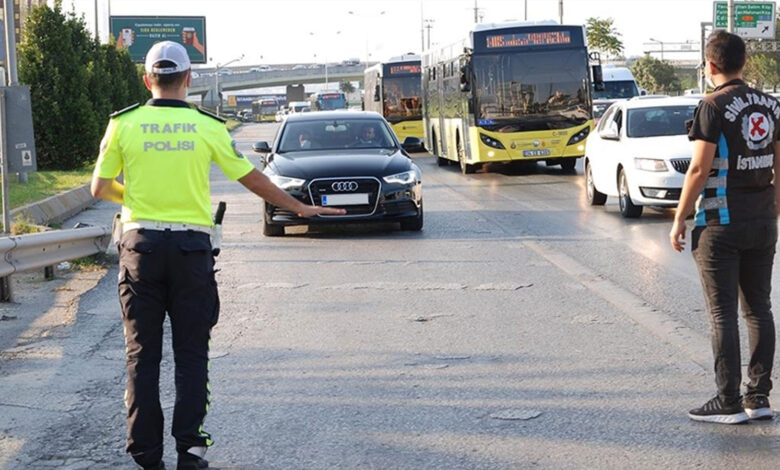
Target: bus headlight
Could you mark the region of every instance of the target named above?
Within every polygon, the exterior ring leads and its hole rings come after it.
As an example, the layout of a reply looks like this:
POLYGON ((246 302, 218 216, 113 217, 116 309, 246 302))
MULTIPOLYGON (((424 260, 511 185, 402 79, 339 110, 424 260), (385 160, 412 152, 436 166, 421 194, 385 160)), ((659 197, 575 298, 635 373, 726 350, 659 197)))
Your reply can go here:
POLYGON ((384 181, 391 184, 410 184, 418 180, 416 172, 413 170, 383 177, 384 181))
POLYGON ((667 171, 667 167, 665 161, 656 159, 640 158, 634 158, 636 168, 643 171, 660 172, 667 171))
POLYGON ((582 141, 588 136, 590 131, 590 127, 589 126, 584 128, 580 131, 571 137, 568 142, 567 145, 572 145, 578 143, 582 141))
POLYGON ((480 134, 480 138, 483 143, 488 146, 493 148, 500 149, 505 149, 504 145, 499 141, 488 136, 483 134, 480 134))
POLYGON ((268 175, 269 179, 277 186, 281 189, 286 190, 298 190, 302 189, 303 185, 305 184, 305 180, 301 179, 293 178, 272 174, 268 175))

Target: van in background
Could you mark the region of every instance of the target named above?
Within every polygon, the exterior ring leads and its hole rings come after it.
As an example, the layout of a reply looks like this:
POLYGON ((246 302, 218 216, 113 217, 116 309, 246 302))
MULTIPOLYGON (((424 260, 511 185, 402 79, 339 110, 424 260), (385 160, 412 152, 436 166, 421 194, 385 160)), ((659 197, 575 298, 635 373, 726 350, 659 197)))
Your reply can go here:
POLYGON ((624 99, 629 99, 636 96, 647 95, 646 91, 639 88, 631 71, 625 67, 619 67, 611 65, 604 65, 602 69, 604 85, 604 90, 600 91, 592 90, 594 119, 597 121, 611 104, 617 100, 624 99))

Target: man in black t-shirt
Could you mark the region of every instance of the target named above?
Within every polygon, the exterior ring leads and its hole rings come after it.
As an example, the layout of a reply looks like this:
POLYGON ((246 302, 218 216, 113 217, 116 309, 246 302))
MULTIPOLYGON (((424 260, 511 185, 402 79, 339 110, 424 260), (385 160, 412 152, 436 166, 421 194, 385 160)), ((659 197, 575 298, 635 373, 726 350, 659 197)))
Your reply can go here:
POLYGON ((693 142, 692 162, 686 175, 670 238, 673 248, 680 253, 684 249, 685 219, 696 204, 692 240, 692 252, 700 274, 710 318, 717 396, 687 414, 692 420, 731 424, 743 423, 749 419, 770 419, 774 416, 768 398, 772 385, 771 377, 775 346, 775 327, 770 303, 771 277, 777 234, 778 189, 774 184, 774 175, 780 168, 780 103, 772 97, 748 86, 741 80, 746 58, 744 42, 740 37, 723 31, 716 31, 708 39, 705 51, 705 74, 715 90, 702 100, 696 111, 689 137, 693 142), (741 369, 738 323, 738 302, 742 307, 749 333, 750 357, 744 399, 740 393, 741 369))

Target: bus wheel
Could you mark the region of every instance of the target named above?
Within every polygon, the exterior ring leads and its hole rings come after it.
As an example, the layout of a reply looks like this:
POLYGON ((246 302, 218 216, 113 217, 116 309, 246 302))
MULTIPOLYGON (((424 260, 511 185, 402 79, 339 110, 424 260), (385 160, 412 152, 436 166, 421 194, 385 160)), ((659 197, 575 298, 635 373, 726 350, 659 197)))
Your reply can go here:
POLYGON ((562 159, 560 164, 562 169, 567 172, 569 172, 574 171, 576 164, 577 159, 575 158, 564 158, 566 159, 562 159))
POLYGON ((475 165, 467 164, 465 154, 459 136, 457 139, 457 152, 458 158, 460 165, 460 167, 462 174, 471 174, 475 172, 475 165))

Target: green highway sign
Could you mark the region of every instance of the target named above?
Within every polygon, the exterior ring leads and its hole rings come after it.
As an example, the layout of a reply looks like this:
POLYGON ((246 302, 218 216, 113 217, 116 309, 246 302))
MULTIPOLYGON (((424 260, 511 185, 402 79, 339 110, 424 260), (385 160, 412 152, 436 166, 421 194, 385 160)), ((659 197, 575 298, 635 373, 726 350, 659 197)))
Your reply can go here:
MULTIPOLYGON (((775 39, 775 2, 734 2, 734 33, 746 38, 759 39, 775 39)), ((728 3, 725 1, 716 1, 714 4, 713 24, 714 29, 726 29, 728 26, 728 3)))
POLYGON ((207 63, 206 46, 206 32, 205 17, 168 17, 146 16, 110 16, 110 30, 117 43, 118 48, 127 47, 134 62, 143 63, 147 52, 155 43, 163 41, 175 41, 184 45, 192 63, 207 63))

